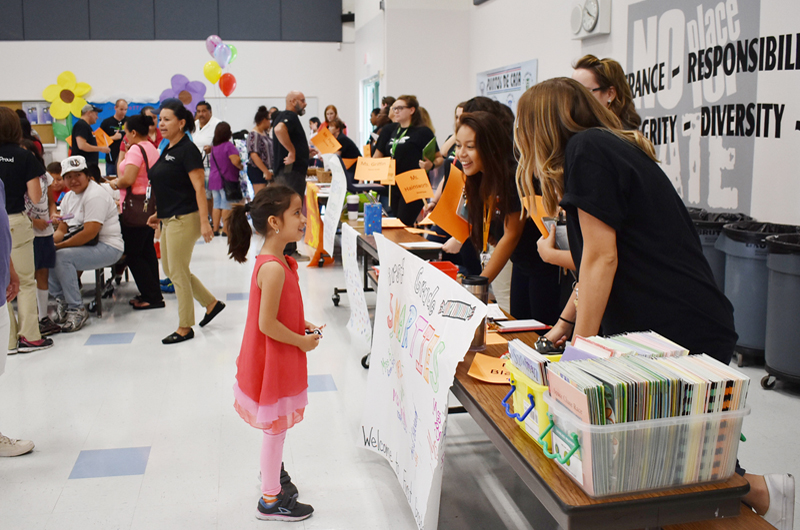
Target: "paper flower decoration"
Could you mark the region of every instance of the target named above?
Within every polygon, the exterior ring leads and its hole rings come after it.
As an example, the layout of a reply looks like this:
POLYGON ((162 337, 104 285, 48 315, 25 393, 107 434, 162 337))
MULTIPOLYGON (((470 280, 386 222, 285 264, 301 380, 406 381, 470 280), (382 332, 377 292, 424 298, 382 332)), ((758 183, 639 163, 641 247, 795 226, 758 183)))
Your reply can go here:
POLYGON ((43 92, 43 96, 45 100, 51 103, 50 110, 51 116, 56 119, 65 119, 69 116, 70 112, 79 119, 81 115, 81 110, 87 103, 83 97, 91 90, 91 86, 86 83, 78 83, 76 77, 71 71, 64 71, 57 77, 57 84, 49 85, 43 92))
POLYGON ((159 101, 162 102, 167 99, 172 98, 178 98, 190 112, 195 113, 197 104, 202 100, 206 92, 206 85, 201 81, 190 81, 185 75, 177 74, 171 78, 171 88, 163 91, 160 96, 159 101))

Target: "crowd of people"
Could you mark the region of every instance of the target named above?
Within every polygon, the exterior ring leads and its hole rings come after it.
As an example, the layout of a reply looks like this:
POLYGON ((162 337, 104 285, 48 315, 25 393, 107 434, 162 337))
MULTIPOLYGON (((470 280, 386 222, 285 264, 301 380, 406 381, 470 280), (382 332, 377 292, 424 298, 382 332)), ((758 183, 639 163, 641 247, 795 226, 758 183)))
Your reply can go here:
MULTIPOLYGON (((256 517, 269 520, 302 520, 313 513, 311 506, 297 502, 297 489, 281 465, 285 432, 302 419, 306 403, 306 354, 319 344, 322 330, 305 320, 297 273, 298 243, 303 237, 306 175, 318 156, 300 120, 308 104, 302 91, 287 94, 285 109, 259 107, 246 141, 246 161, 232 143, 231 125, 214 117, 210 103, 199 102, 195 117, 175 98, 126 118, 127 102, 117 101, 114 115, 100 124, 114 144, 98 147, 91 132, 99 110, 87 104, 73 130, 72 156, 44 170, 41 147, 23 118, 0 107, 0 169, 7 214, 0 216, 0 280, 9 285, 6 300, 17 299, 17 319, 10 303, 9 354, 52 347, 51 334, 80 330, 89 316, 80 295, 79 272, 116 265, 130 268, 141 294, 129 301, 135 310, 165 308, 162 287, 174 286, 178 309, 178 328, 162 342, 175 344, 194 338, 194 298, 205 310, 200 326, 208 325, 225 307, 190 271, 195 241, 226 235, 231 258, 246 261, 253 230, 264 238, 256 261, 235 389, 236 409, 245 421, 264 432, 262 452, 262 493, 256 517), (245 166, 255 197, 246 202, 238 179, 245 166), (97 171, 99 152, 106 154, 106 180, 97 171), (159 239, 161 265, 168 280, 160 280, 155 240, 159 239)), ((690 349, 729 364, 736 341, 732 306, 716 285, 685 207, 657 162, 652 144, 638 131, 640 123, 623 70, 615 60, 585 56, 574 65, 573 77, 547 80, 524 92, 515 115, 505 104, 480 96, 456 105, 453 134, 439 147, 429 115, 414 95, 386 96, 369 117, 373 126, 366 154, 347 135, 348 129, 334 105, 326 106, 323 121, 313 116, 308 123, 312 135, 327 127, 343 148, 337 153, 343 164, 360 156, 394 159, 397 173, 438 168, 443 176, 431 201, 406 202, 398 187, 375 187, 387 212, 411 227, 436 207, 454 167, 466 177, 458 213, 470 224, 469 238, 460 242, 437 227, 445 258, 458 264, 463 274, 482 275, 494 283, 510 263, 509 313, 517 319, 535 319, 553 327, 536 345, 544 352, 558 351, 570 337, 653 329, 690 349), (530 216, 564 217, 570 248, 557 248, 554 229, 544 238, 530 216), (422 155, 433 144, 434 156, 422 155), (538 212, 536 195, 545 211, 538 212)), ((744 500, 769 520, 774 501, 784 502, 776 477, 747 474, 737 466, 752 488, 744 500)), ((15 440, 17 454, 31 449, 27 443, 15 440)))

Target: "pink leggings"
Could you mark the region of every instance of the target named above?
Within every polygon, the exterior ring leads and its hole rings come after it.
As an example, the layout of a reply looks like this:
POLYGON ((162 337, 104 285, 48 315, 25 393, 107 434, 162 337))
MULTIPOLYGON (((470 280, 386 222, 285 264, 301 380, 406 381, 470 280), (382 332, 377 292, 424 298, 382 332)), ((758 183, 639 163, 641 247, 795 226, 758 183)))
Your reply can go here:
POLYGON ((264 430, 261 454, 261 460, 262 494, 274 496, 279 494, 281 490, 281 485, 280 480, 283 448, 286 434, 286 430, 278 434, 271 434, 264 430))

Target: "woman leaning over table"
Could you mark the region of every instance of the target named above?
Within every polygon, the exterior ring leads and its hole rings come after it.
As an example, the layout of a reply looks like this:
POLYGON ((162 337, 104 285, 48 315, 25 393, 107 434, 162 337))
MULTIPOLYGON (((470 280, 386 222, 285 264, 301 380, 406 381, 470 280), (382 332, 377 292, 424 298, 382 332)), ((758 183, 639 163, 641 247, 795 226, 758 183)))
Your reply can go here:
POLYGON ((213 239, 213 233, 208 216, 202 155, 187 135, 194 129, 193 116, 178 99, 171 98, 162 102, 160 110, 160 128, 162 135, 169 143, 162 152, 158 161, 150 170, 151 185, 157 201, 157 212, 147 222, 154 229, 162 222, 161 248, 162 264, 165 275, 173 281, 178 302, 179 324, 176 331, 162 340, 163 344, 174 344, 194 338, 193 326, 195 322, 193 298, 197 299, 207 310, 200 323, 201 327, 207 325, 226 305, 215 298, 190 271, 191 257, 197 240, 202 236, 207 243, 213 239))
MULTIPOLYGON (((559 204, 566 212, 570 250, 579 274, 577 304, 568 304, 561 315, 562 322, 574 323, 575 335, 596 336, 602 324, 604 335, 651 329, 688 348, 693 353, 704 353, 729 364, 736 342, 732 305, 716 285, 688 212, 667 176, 656 162, 653 145, 639 133, 624 130, 618 117, 595 99, 585 87, 573 79, 555 78, 532 87, 520 98, 515 139, 521 155, 516 180, 523 191, 533 191, 533 174, 539 178, 546 210, 554 211, 559 204)), ((737 472, 748 480, 751 490, 742 500, 779 528, 789 528, 784 519, 794 506, 794 479, 789 475, 750 475, 737 465, 737 472)))
MULTIPOLYGON (((165 307, 159 281, 159 265, 153 241, 155 230, 148 225, 134 226, 122 221, 121 226, 125 248, 126 264, 130 269, 140 293, 130 301, 134 309, 141 310, 165 307)), ((159 158, 159 153, 148 138, 152 118, 145 115, 133 115, 125 121, 125 138, 129 147, 126 153, 121 153, 119 178, 109 181, 111 188, 120 190, 120 201, 124 206, 127 193, 131 192, 137 195, 142 195, 155 203, 155 199, 146 197, 150 191, 149 176, 149 169, 153 167, 159 158)))

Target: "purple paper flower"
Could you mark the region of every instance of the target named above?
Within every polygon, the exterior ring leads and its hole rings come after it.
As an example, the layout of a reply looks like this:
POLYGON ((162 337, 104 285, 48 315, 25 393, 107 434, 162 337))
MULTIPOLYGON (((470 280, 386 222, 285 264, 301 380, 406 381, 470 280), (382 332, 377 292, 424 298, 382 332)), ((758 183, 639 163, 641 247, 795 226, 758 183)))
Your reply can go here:
POLYGON ((188 110, 194 114, 196 111, 196 106, 203 98, 206 92, 206 87, 204 83, 200 81, 190 81, 185 75, 177 74, 171 78, 171 88, 164 90, 161 94, 159 99, 160 103, 169 98, 176 98, 180 100, 188 110))

